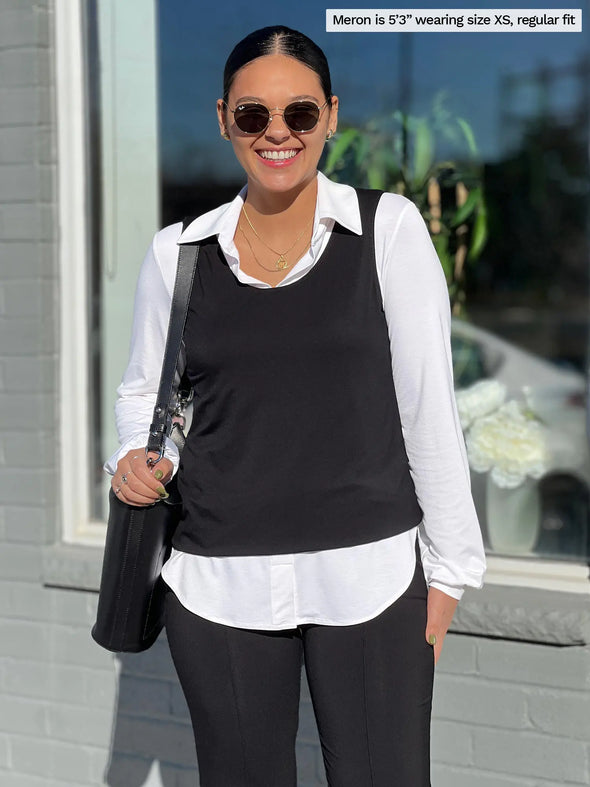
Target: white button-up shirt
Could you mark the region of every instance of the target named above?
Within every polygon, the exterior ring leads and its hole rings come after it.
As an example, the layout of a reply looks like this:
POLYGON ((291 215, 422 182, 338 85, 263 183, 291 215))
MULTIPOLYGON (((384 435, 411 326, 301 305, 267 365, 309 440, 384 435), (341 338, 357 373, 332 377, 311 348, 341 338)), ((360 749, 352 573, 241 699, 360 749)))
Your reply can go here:
MULTIPOLYGON (((294 628, 301 624, 350 625, 373 618, 393 602, 407 589, 415 569, 415 544, 417 535, 427 584, 459 600, 465 586, 482 587, 486 564, 481 534, 473 502, 465 446, 455 402, 450 341, 450 307, 445 278, 425 224, 416 206, 402 195, 384 193, 376 210, 374 231, 376 266, 389 336, 393 375, 405 446, 423 519, 418 526, 392 537, 357 546, 291 554, 211 557, 173 551, 161 574, 185 607, 204 618, 234 626, 269 630, 294 628)), ((216 234, 230 269, 239 281, 254 287, 271 286, 243 271, 233 238, 246 192, 246 186, 234 200, 195 219, 182 234, 182 223, 170 225, 156 234, 141 269, 136 296, 129 364, 117 393, 116 416, 121 446, 104 466, 113 475, 119 459, 130 450, 145 446, 158 386, 176 270, 179 242, 194 242, 216 234)), ((356 191, 347 185, 333 183, 318 171, 317 201, 310 248, 277 286, 288 286, 307 274, 322 256, 335 222, 360 235, 361 219, 356 191)), ((165 451, 177 470, 180 456, 170 440, 165 451)))

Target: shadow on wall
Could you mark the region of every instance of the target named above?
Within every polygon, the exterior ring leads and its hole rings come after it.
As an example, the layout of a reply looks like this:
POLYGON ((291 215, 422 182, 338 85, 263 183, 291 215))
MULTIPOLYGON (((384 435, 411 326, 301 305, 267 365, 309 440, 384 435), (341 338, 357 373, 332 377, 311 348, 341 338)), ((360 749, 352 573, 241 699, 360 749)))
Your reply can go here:
MULTIPOLYGON (((104 787, 198 787, 199 783, 195 745, 189 713, 173 664, 164 630, 154 645, 142 654, 116 654, 114 661, 116 666, 118 691, 116 699, 109 758, 103 777, 104 787)), ((302 670, 300 718, 296 741, 298 784, 308 787, 320 787, 327 784, 321 753, 319 738, 305 671, 302 670)), ((195 654, 195 669, 199 668, 198 654, 195 654)))
POLYGON ((165 635, 161 634, 157 642, 146 652, 139 654, 118 654, 115 660, 118 673, 118 691, 109 762, 104 775, 104 784, 111 787, 194 787, 198 782, 195 747, 188 709, 175 672, 165 635))

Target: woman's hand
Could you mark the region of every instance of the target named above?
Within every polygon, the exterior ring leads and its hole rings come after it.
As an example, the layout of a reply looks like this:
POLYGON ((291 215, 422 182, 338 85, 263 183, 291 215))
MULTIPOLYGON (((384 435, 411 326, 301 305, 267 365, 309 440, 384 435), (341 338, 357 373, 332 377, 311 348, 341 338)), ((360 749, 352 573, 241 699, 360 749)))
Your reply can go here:
POLYGON ((427 623, 425 635, 426 641, 434 647, 435 665, 439 658, 445 636, 452 620, 458 601, 449 595, 434 587, 430 587, 428 591, 427 610, 427 623), (435 639, 434 644, 432 638, 434 634, 435 639))
MULTIPOLYGON (((159 462, 151 467, 147 465, 145 449, 141 448, 132 450, 119 460, 116 472, 111 481, 112 488, 118 498, 125 503, 137 506, 147 506, 168 496, 164 486, 172 477, 173 469, 172 461, 163 457, 159 462)), ((158 455, 150 452, 149 456, 156 459, 158 455)))

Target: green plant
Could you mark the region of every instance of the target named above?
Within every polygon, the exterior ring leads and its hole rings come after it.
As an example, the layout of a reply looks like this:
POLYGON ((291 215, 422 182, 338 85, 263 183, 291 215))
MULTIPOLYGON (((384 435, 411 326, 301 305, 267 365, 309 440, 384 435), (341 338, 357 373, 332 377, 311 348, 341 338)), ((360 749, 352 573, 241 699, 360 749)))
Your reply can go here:
POLYGON ((478 259, 487 240, 488 227, 482 168, 472 128, 465 119, 454 114, 446 107, 447 91, 439 91, 434 98, 430 113, 426 116, 413 116, 397 110, 389 115, 372 119, 363 127, 348 126, 337 134, 328 152, 324 172, 334 180, 341 180, 356 186, 385 190, 403 194, 416 204, 429 228, 432 239, 446 276, 453 312, 457 316, 464 314, 465 298, 465 265, 478 259), (437 143, 445 141, 459 154, 455 159, 437 160, 437 143))

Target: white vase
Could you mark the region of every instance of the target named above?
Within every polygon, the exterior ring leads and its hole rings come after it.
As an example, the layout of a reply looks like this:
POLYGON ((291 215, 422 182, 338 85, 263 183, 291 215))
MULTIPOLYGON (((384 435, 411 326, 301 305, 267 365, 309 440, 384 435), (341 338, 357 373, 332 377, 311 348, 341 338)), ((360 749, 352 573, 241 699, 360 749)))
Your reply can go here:
POLYGON ((541 516, 541 505, 538 481, 528 477, 517 488, 509 489, 498 487, 488 475, 486 489, 486 509, 488 534, 490 545, 495 553, 510 555, 530 554, 535 546, 540 532, 541 516))

